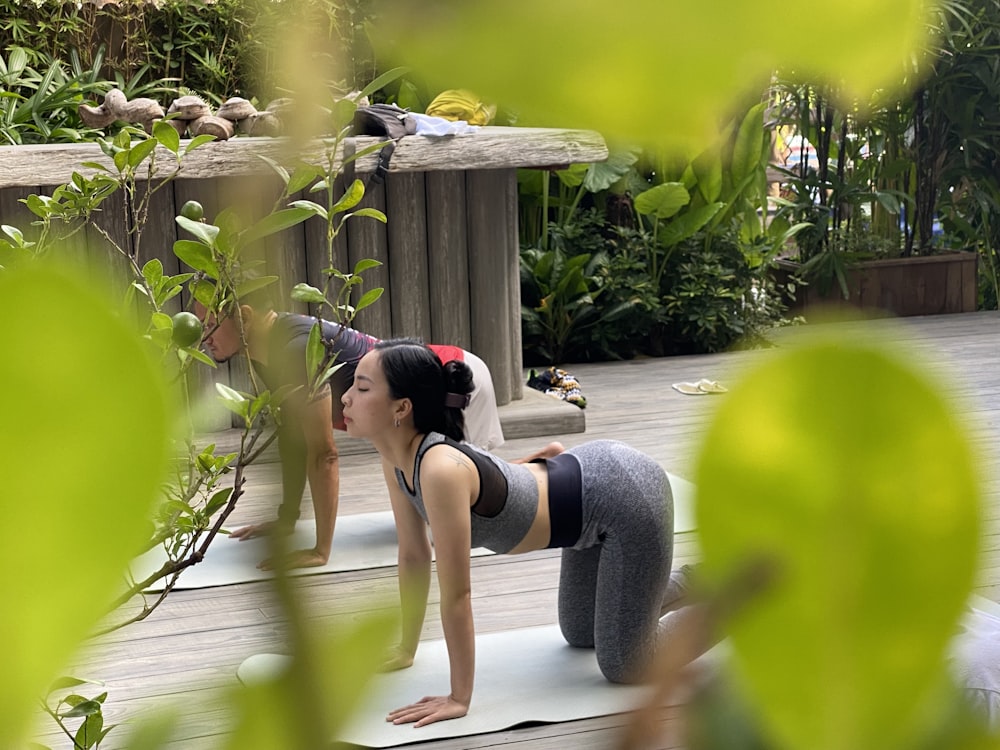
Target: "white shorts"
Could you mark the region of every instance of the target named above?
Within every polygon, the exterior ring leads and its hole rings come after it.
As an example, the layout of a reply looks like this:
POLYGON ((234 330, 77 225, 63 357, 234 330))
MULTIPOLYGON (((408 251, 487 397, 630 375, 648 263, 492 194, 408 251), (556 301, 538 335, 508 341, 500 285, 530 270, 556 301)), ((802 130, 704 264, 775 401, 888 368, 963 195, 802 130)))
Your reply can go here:
POLYGON ((474 387, 470 395, 470 404, 464 411, 466 441, 485 450, 493 450, 505 443, 497 406, 492 376, 485 362, 473 353, 464 351, 464 361, 472 372, 474 387))

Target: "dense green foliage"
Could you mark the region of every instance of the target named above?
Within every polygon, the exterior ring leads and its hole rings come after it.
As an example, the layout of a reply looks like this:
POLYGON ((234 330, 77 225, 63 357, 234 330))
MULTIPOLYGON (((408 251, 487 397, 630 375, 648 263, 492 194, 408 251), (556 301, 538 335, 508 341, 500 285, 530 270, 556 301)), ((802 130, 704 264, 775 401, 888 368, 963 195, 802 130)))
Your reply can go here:
POLYGON ((128 0, 103 5, 46 0, 37 3, 0 0, 0 51, 16 45, 31 50, 38 60, 65 61, 77 54, 84 69, 97 68, 102 76, 132 89, 136 81, 166 81, 214 100, 237 95, 265 102, 281 95, 281 56, 307 28, 316 33, 312 55, 317 60, 333 55, 343 75, 336 83, 348 90, 362 87, 375 77, 374 61, 364 34, 364 24, 370 14, 368 0, 290 0, 276 4, 267 0, 166 0, 156 3, 128 0))
POLYGON ((815 150, 812 159, 798 142, 791 149, 794 165, 787 172, 777 222, 809 222, 811 226, 797 236, 796 252, 810 279, 824 286, 842 285, 846 295, 844 267, 855 260, 928 254, 956 250, 974 250, 980 252, 984 307, 996 308, 1000 213, 1000 71, 996 63, 1000 42, 1000 3, 995 0, 945 0, 932 10, 929 20, 933 33, 924 48, 898 74, 908 85, 902 93, 880 91, 862 100, 845 95, 843 83, 818 82, 792 69, 784 70, 770 91, 779 133, 802 135, 815 150))
POLYGON ((770 155, 762 105, 756 104, 724 125, 717 143, 687 159, 634 148, 614 151, 606 164, 574 167, 548 174, 526 173, 520 178, 522 311, 526 360, 531 364, 713 352, 737 346, 760 345, 768 329, 783 322, 783 309, 768 272, 769 264, 789 235, 788 227, 772 228, 767 221, 767 165, 770 155))
POLYGON ((233 95, 248 98, 262 109, 271 101, 297 89, 295 65, 328 74, 327 87, 342 93, 362 89, 376 77, 375 64, 363 30, 369 17, 366 0, 350 0, 340 3, 306 0, 276 3, 265 0, 219 0, 210 4, 197 0, 167 0, 157 4, 128 0, 102 5, 44 0, 38 3, 0 0, 0 142, 12 144, 89 141, 99 134, 84 128, 75 108, 83 102, 99 103, 109 89, 118 88, 130 99, 149 96, 166 106, 179 95, 191 92, 216 105, 233 95), (289 62, 289 50, 307 50, 306 59, 289 62), (301 38, 306 28, 312 36, 301 38))

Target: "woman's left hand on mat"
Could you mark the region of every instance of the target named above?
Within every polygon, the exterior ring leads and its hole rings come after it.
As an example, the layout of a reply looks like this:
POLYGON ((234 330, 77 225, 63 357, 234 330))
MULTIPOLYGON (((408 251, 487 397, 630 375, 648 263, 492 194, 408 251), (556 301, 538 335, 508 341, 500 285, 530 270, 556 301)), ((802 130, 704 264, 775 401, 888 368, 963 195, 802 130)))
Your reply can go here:
POLYGON ((468 705, 458 701, 450 696, 429 696, 422 698, 419 702, 391 711, 386 719, 394 724, 413 723, 415 728, 439 721, 458 718, 466 715, 468 711, 468 705))
MULTIPOLYGON (((289 569, 315 567, 323 566, 328 562, 328 558, 314 548, 297 550, 288 554, 284 562, 285 568, 289 569)), ((274 570, 277 566, 277 560, 273 557, 266 559, 259 563, 257 567, 262 570, 274 570)))

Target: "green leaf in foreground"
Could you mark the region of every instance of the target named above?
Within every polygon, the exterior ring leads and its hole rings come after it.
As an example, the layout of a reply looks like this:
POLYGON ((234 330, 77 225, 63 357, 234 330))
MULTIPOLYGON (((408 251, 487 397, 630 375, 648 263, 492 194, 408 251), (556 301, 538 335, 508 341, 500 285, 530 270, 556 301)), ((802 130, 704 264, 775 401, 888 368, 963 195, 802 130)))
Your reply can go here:
POLYGON ((691 145, 710 142, 719 122, 743 96, 758 96, 775 69, 788 68, 813 78, 835 82, 848 98, 865 98, 877 89, 901 86, 903 68, 925 40, 927 3, 917 0, 830 0, 822 5, 823 44, 811 33, 774 33, 774 15, 757 4, 733 0, 712 3, 635 0, 609 10, 607 3, 591 0, 537 3, 532 0, 509 0, 503 3, 438 0, 431 14, 424 3, 385 0, 372 36, 383 58, 402 60, 442 88, 455 79, 455 60, 461 60, 462 84, 488 101, 505 103, 519 113, 519 125, 596 129, 606 137, 647 144, 691 145), (550 43, 559 38, 572 39, 572 48, 590 54, 567 54, 565 46, 550 43))
POLYGON ((308 638, 309 654, 289 661, 285 671, 238 688, 232 693, 236 710, 236 726, 225 746, 228 750, 269 750, 280 747, 295 750, 327 746, 334 739, 336 732, 346 724, 367 694, 369 685, 385 654, 391 635, 398 626, 394 614, 381 613, 367 615, 352 627, 342 627, 328 636, 308 638))
POLYGON ((832 339, 778 354, 753 371, 723 399, 706 437, 697 468, 698 518, 707 576, 721 582, 756 562, 768 563, 776 574, 773 586, 729 623, 735 667, 763 720, 783 746, 838 750, 897 747, 928 694, 943 669, 942 655, 970 589, 977 560, 980 490, 968 438, 951 413, 938 385, 884 342, 877 346, 844 339, 832 339))
POLYGON ((0 390, 4 397, 3 428, 0 432, 0 599, 5 604, 0 623, 0 642, 14 645, 4 655, 4 680, 0 682, 0 747, 23 746, 38 700, 103 614, 120 584, 120 575, 146 536, 148 513, 166 469, 168 401, 162 375, 149 363, 139 335, 112 313, 107 304, 76 280, 54 270, 35 266, 0 276, 0 390))

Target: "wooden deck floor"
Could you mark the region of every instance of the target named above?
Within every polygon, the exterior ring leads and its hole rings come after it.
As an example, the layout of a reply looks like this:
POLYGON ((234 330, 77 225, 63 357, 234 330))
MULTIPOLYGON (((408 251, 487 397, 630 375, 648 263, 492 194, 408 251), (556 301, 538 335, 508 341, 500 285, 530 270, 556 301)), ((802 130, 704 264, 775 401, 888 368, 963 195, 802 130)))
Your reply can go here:
MULTIPOLYGON (((110 695, 105 713, 109 721, 122 721, 148 708, 179 702, 186 719, 177 748, 212 748, 229 725, 210 697, 213 687, 232 683, 237 665, 250 654, 281 649, 281 621, 265 584, 256 583, 173 593, 148 621, 127 627, 91 646, 76 673, 106 681, 110 695)), ((671 389, 671 383, 705 377, 731 383, 743 368, 770 355, 767 350, 712 355, 567 366, 579 378, 588 401, 586 431, 556 437, 569 446, 602 436, 624 440, 651 454, 675 475, 688 476, 702 430, 718 399, 684 396, 671 389)), ((987 456, 1000 438, 1000 316, 996 312, 909 319, 892 336, 906 338, 931 362, 944 368, 960 409, 973 421, 973 437, 987 456)), ((473 594, 478 632, 486 632, 554 623, 559 553, 546 551, 518 557, 473 559, 473 594)), ((491 734, 411 745, 414 750, 435 750, 507 746, 520 749, 613 747, 624 716, 614 716, 567 723, 519 728, 491 734)), ((371 592, 395 592, 394 568, 304 577, 298 588, 321 620, 333 624, 362 610, 371 592)), ((354 513, 387 509, 387 501, 370 453, 344 456, 342 513, 354 513)), ((1000 600, 1000 494, 990 482, 986 551, 977 594, 1000 600)), ((278 490, 276 466, 266 463, 254 469, 250 493, 243 500, 234 523, 268 518, 278 490)), ((694 533, 677 535, 675 566, 697 559, 698 552, 694 533)), ((513 458, 539 446, 542 438, 511 439, 498 453, 513 458)), ((672 748, 678 710, 663 709, 664 739, 658 746, 672 748)), ((424 638, 441 638, 440 624, 430 608, 424 638)), ((810 327, 784 330, 777 339, 784 343, 812 333, 810 327)), ((42 721, 39 740, 55 747, 65 747, 42 721)), ((882 330, 885 323, 848 323, 860 332, 882 330)), ((125 734, 120 728, 107 737, 106 747, 118 747, 125 734)))

